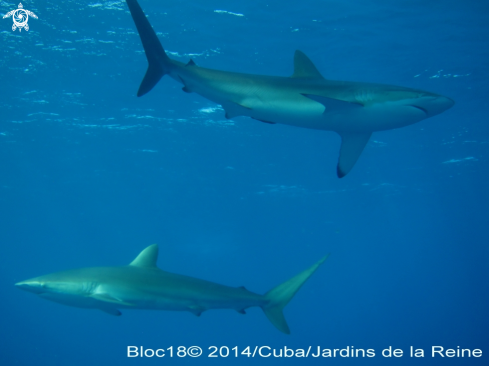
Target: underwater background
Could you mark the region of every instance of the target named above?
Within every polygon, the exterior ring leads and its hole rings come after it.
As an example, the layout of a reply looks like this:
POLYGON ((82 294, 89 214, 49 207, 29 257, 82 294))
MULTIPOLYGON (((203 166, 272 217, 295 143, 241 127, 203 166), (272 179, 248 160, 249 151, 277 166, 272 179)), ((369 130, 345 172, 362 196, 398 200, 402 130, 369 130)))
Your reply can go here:
MULTIPOLYGON (((455 99, 456 105, 445 113, 401 129, 375 133, 349 176, 338 180, 335 172, 340 140, 336 133, 266 124, 243 117, 226 120, 222 108, 195 94, 184 94, 177 82, 165 76, 150 93, 139 99, 135 95, 148 65, 135 26, 124 1, 35 1, 22 3, 40 19, 29 18, 30 31, 12 31, 12 18, 1 19, 0 26, 0 315, 0 365, 215 364, 308 364, 487 365, 489 334, 489 102, 489 2, 473 0, 216 1, 139 0, 170 57, 185 62, 191 58, 200 66, 235 72, 291 76, 295 49, 304 51, 327 79, 393 84, 430 91, 455 99), (327 253, 331 256, 284 309, 292 334, 287 336, 274 329, 259 308, 250 308, 245 316, 230 310, 208 311, 198 318, 188 312, 126 311, 118 318, 101 312, 58 305, 13 287, 18 281, 70 268, 129 264, 143 248, 156 242, 160 246, 159 267, 165 270, 263 293, 309 267, 327 253), (207 350, 208 346, 292 348, 374 348, 375 358, 205 358, 126 358, 126 347, 164 348, 195 345, 207 350), (431 347, 482 349, 481 358, 431 358, 431 347), (389 346, 405 350, 402 358, 382 358, 381 351, 389 346), (425 358, 408 358, 409 346, 425 349, 425 358)), ((0 14, 18 8, 15 2, 0 1, 0 14)))

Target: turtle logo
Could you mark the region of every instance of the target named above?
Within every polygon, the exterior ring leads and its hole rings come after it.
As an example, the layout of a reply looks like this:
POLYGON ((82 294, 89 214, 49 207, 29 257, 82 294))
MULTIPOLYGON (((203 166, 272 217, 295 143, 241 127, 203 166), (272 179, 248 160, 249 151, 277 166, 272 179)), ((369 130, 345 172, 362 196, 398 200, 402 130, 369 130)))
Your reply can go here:
POLYGON ((27 32, 29 30, 28 21, 29 16, 30 16, 37 19, 38 17, 33 12, 23 9, 23 5, 19 2, 18 8, 9 12, 5 15, 3 17, 4 19, 8 17, 12 16, 13 22, 12 30, 15 31, 18 27, 19 33, 23 27, 27 32))

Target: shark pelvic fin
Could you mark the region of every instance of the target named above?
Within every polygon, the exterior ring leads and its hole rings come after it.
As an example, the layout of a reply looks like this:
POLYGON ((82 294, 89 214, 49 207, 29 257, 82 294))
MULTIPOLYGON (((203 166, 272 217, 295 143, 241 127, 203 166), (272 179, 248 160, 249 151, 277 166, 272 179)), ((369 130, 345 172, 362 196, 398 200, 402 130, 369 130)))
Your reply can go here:
MULTIPOLYGON (((132 304, 124 301, 114 297, 107 293, 95 293, 91 295, 90 296, 90 297, 103 302, 110 303, 118 305, 131 306, 135 306, 132 304)), ((105 308, 104 306, 102 310, 106 309, 105 308)))
POLYGON ((253 109, 242 104, 235 102, 231 102, 224 106, 223 106, 225 110, 225 118, 228 119, 234 118, 234 117, 246 115, 245 113, 246 111, 250 111, 253 109))
POLYGON ((198 317, 200 317, 202 313, 206 310, 207 310, 206 308, 199 306, 195 305, 197 306, 191 306, 189 307, 189 311, 198 317))
POLYGON ((325 109, 324 114, 331 112, 338 111, 344 111, 348 109, 351 109, 363 107, 363 105, 354 102, 350 102, 332 98, 317 95, 309 94, 301 94, 308 98, 324 105, 325 109))
POLYGON ((348 133, 344 133, 340 134, 342 139, 338 163, 337 168, 337 174, 339 178, 341 178, 348 174, 355 164, 365 147, 371 135, 370 131, 363 133, 358 133, 354 134, 348 133))
POLYGON ((120 316, 123 314, 120 311, 114 308, 110 307, 101 307, 97 309, 114 316, 120 316))
POLYGON ((131 266, 151 268, 158 268, 156 263, 158 258, 158 244, 154 244, 149 246, 142 251, 129 265, 131 266))
POLYGON ((262 309, 267 317, 274 326, 283 333, 290 334, 290 330, 283 314, 283 309, 290 301, 300 288, 327 258, 330 255, 326 256, 306 270, 297 275, 291 279, 267 292, 264 296, 268 301, 266 305, 262 306, 262 309))
POLYGON ((252 117, 251 117, 252 119, 257 120, 264 123, 271 124, 276 124, 276 122, 266 121, 268 120, 263 120, 252 117))
POLYGON ((128 6, 137 29, 143 45, 148 62, 148 69, 139 88, 137 95, 139 97, 147 93, 156 85, 163 75, 167 74, 171 65, 171 60, 166 54, 157 36, 141 8, 137 1, 138 0, 126 0, 128 6))
POLYGON ((315 78, 324 79, 324 78, 317 69, 310 59, 300 50, 296 50, 294 56, 294 72, 291 78, 315 78))

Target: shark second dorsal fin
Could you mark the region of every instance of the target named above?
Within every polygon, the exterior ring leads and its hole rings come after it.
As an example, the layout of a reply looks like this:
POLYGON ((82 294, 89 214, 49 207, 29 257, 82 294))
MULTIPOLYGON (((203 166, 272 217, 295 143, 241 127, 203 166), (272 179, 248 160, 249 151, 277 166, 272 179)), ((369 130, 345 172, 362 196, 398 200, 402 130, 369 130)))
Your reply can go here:
POLYGON ((291 78, 315 78, 324 79, 324 78, 317 69, 310 59, 300 50, 296 50, 294 56, 294 72, 291 78))
POLYGON ((130 264, 130 266, 142 267, 149 268, 158 268, 156 264, 157 263, 158 253, 158 246, 157 244, 153 244, 144 249, 130 264))

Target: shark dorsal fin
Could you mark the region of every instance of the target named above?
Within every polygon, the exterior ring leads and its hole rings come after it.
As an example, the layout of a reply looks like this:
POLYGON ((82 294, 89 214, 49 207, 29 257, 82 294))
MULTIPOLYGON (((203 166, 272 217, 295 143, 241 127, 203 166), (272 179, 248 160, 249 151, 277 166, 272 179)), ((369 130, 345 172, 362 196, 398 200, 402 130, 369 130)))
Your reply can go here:
POLYGON ((157 268, 156 261, 157 263, 158 253, 158 245, 156 244, 152 244, 154 245, 149 246, 142 251, 130 264, 130 266, 142 267, 149 268, 157 268))
POLYGON ((323 77, 312 62, 302 51, 296 50, 294 57, 294 72, 291 78, 317 78, 324 79, 323 77))

